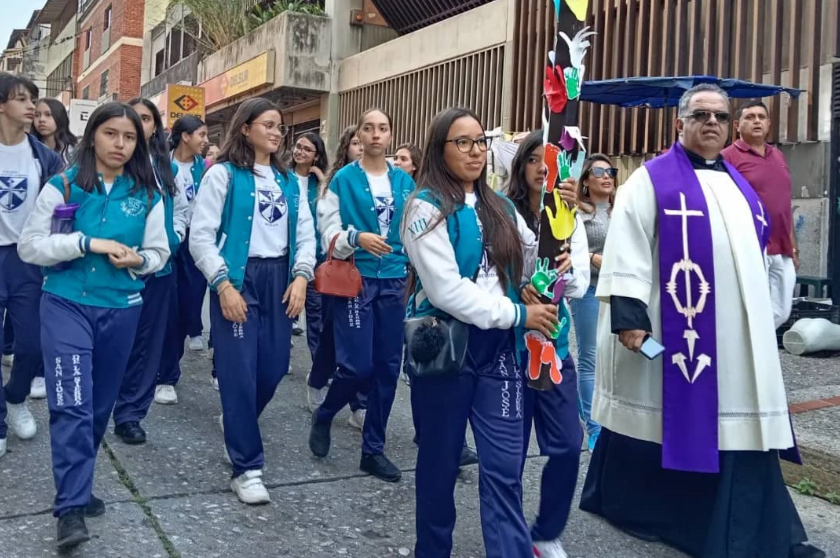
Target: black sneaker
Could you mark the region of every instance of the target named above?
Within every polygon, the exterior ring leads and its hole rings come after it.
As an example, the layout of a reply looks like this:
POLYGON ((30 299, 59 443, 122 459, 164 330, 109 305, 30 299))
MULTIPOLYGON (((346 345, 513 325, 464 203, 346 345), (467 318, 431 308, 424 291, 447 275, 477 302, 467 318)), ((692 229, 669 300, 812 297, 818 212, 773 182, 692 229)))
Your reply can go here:
POLYGON ((794 546, 789 553, 790 558, 826 558, 826 553, 820 549, 809 544, 800 543, 794 546))
POLYGON ((304 332, 304 330, 296 321, 293 325, 292 331, 293 335, 297 336, 301 336, 304 332))
POLYGON ((478 464, 478 457, 475 451, 465 444, 463 448, 461 454, 459 467, 463 467, 478 464))
POLYGON ((139 422, 129 422, 116 426, 113 433, 120 438, 125 443, 129 445, 138 445, 146 442, 146 434, 139 422))
POLYGON ((91 495, 89 502, 85 509, 84 513, 85 517, 91 518, 100 516, 104 514, 106 510, 104 501, 100 499, 93 495, 91 495))
POLYGON ((360 463, 360 469, 365 472, 386 482, 398 482, 401 478, 401 470, 393 464, 387 457, 382 454, 363 454, 360 463))
POLYGON ((321 424, 316 423, 313 417, 309 438, 309 446, 311 451, 316 457, 323 458, 327 456, 329 452, 331 443, 331 423, 321 424))
POLYGON ((58 520, 57 535, 57 546, 60 550, 64 550, 72 548, 91 539, 84 521, 84 508, 79 509, 74 509, 61 516, 58 520))

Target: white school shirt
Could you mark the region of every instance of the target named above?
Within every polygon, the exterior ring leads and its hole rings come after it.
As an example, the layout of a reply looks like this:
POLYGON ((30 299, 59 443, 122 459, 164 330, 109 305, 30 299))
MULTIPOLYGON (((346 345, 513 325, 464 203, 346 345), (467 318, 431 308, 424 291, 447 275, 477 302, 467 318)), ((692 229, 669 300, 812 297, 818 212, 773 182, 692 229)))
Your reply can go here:
POLYGON ((34 208, 40 189, 40 175, 38 166, 28 140, 25 136, 22 142, 13 146, 0 145, 0 246, 14 245, 18 243, 25 221, 34 208))
POLYGON ((191 220, 194 209, 196 194, 198 185, 194 183, 191 170, 194 163, 191 161, 186 163, 173 159, 179 169, 175 178, 175 182, 178 192, 176 198, 180 198, 175 205, 187 205, 188 207, 186 214, 188 225, 191 220))
POLYGON ((255 209, 249 247, 249 257, 264 258, 274 258, 287 255, 289 251, 288 218, 289 210, 288 201, 276 179, 271 166, 255 164, 255 209))
POLYGON ((366 172, 367 179, 370 185, 371 194, 374 199, 376 211, 378 219, 381 236, 387 236, 395 213, 395 202, 393 194, 391 182, 387 172, 382 175, 376 176, 366 172))

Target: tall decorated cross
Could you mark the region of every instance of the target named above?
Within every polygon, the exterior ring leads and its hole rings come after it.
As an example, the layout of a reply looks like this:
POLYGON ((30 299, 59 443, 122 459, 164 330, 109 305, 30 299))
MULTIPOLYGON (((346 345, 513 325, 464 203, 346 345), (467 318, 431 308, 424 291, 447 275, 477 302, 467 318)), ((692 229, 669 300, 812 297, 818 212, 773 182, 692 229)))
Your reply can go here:
MULTIPOLYGON (((584 25, 589 6, 589 0, 547 0, 554 5, 558 32, 553 50, 548 53, 544 77, 544 103, 543 116, 544 146, 544 163, 547 169, 543 192, 543 207, 541 213, 537 269, 531 281, 545 302, 562 303, 566 281, 556 273, 555 256, 568 248, 575 225, 575 208, 570 207, 561 199, 558 184, 569 177, 579 179, 586 156, 582 133, 577 125, 579 114, 579 99, 585 76, 584 58, 590 43, 587 38, 595 34, 584 25)), ((526 335, 526 345, 529 355, 528 377, 530 387, 542 390, 551 389, 562 381, 562 362, 555 351, 553 339, 547 339, 538 331, 528 331, 526 335)))

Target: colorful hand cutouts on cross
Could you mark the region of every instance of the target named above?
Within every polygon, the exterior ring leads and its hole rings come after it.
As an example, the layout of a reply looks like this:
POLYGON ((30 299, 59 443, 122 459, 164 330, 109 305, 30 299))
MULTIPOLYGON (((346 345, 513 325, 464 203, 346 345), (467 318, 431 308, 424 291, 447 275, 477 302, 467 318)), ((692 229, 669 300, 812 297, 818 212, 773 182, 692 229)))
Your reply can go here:
MULTIPOLYGON (((586 15, 588 11, 589 4, 589 0, 564 0, 564 2, 579 21, 585 21, 586 15)), ((555 12, 559 14, 561 7, 561 0, 554 0, 555 12)))
POLYGON ((550 262, 548 258, 537 259, 536 270, 531 279, 532 284, 538 293, 548 298, 553 298, 553 294, 551 287, 556 281, 558 277, 557 269, 550 269, 550 262))
POLYGON ((544 162, 547 168, 545 187, 545 192, 550 193, 554 190, 554 186, 557 182, 559 170, 558 167, 558 162, 561 152, 560 147, 552 143, 545 144, 544 162))
POLYGON ((551 112, 558 113, 563 112, 569 99, 567 88, 563 72, 558 70, 553 67, 546 67, 544 83, 544 94, 551 112))
POLYGON ((562 200, 559 189, 555 189, 553 192, 555 207, 554 211, 549 205, 544 208, 548 219, 553 237, 559 241, 563 241, 571 237, 575 227, 575 218, 576 208, 571 208, 562 200))
POLYGON ((525 334, 525 342, 528 355, 528 376, 530 380, 535 380, 539 379, 542 366, 548 364, 551 381, 558 386, 562 381, 563 377, 561 372, 562 368, 562 361, 557 354, 553 341, 545 338, 541 333, 534 331, 530 331, 525 334))

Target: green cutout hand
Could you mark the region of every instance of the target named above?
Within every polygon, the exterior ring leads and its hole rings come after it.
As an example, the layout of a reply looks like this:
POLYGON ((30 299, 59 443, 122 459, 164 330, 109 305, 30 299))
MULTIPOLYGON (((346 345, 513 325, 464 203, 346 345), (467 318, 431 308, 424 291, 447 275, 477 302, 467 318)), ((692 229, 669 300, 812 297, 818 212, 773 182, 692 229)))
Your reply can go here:
POLYGON ((579 70, 574 67, 570 68, 563 68, 567 92, 569 100, 577 99, 580 95, 580 81, 579 70))
POLYGON ((571 154, 565 151, 561 151, 558 157, 558 168, 560 180, 561 182, 571 177, 571 167, 572 163, 571 154))
POLYGON ((550 298, 552 297, 550 288, 558 278, 556 269, 549 269, 550 263, 548 258, 537 259, 535 274, 532 277, 531 281, 537 292, 543 296, 550 298))

